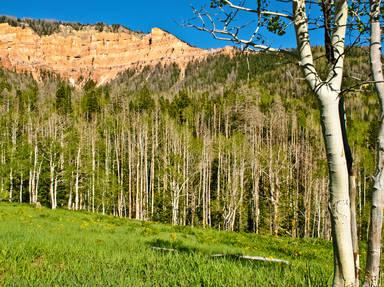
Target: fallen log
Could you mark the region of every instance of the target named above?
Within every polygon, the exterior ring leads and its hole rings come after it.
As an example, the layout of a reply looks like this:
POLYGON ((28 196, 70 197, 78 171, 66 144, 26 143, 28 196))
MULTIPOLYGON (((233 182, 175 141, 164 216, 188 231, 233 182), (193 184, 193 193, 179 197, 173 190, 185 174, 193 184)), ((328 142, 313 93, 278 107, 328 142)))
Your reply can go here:
POLYGON ((272 262, 277 263, 281 263, 289 265, 290 264, 288 261, 280 259, 257 256, 241 255, 217 254, 214 254, 210 256, 215 258, 220 257, 229 257, 238 259, 242 259, 254 261, 272 262))
MULTIPOLYGON (((276 263, 281 263, 289 265, 290 264, 288 261, 280 259, 258 256, 243 255, 229 254, 214 254, 210 256, 214 258, 224 257, 228 257, 237 259, 241 259, 253 261, 271 262, 276 263)), ((178 250, 176 249, 159 247, 153 246, 152 249, 161 251, 172 252, 178 252, 178 250)))
POLYGON ((157 250, 171 252, 177 252, 177 251, 176 249, 166 248, 153 246, 152 249, 157 250))

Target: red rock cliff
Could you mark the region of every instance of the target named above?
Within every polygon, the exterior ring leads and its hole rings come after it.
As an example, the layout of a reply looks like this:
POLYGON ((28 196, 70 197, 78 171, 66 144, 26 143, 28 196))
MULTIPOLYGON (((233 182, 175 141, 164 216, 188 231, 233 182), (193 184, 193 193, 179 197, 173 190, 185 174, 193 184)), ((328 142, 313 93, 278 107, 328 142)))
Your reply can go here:
POLYGON ((147 65, 166 64, 176 63, 183 69, 191 60, 204 58, 211 54, 224 52, 228 53, 228 49, 220 50, 205 50, 193 47, 180 40, 171 34, 158 28, 153 28, 150 34, 141 34, 122 28, 117 32, 101 32, 96 30, 94 26, 88 26, 78 31, 69 26, 61 25, 60 32, 45 36, 40 36, 28 27, 13 27, 4 22, 0 27, 0 64, 7 69, 14 69, 19 72, 31 72, 35 78, 39 80, 40 70, 47 70, 57 73, 74 84, 78 84, 81 78, 91 78, 99 84, 107 83, 121 72, 130 68, 139 69, 147 65))

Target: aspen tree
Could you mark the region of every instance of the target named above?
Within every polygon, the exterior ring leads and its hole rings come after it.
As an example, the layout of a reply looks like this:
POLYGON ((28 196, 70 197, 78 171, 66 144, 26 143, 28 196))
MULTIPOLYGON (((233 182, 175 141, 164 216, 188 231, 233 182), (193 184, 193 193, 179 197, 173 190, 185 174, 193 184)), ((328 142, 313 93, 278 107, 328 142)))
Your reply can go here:
MULTIPOLYGON (((252 13, 257 17, 258 24, 262 23, 261 18, 266 16, 275 17, 275 31, 279 32, 279 18, 285 18, 294 23, 299 59, 299 64, 304 74, 307 83, 318 99, 320 104, 321 121, 328 162, 329 178, 330 182, 329 187, 329 205, 332 223, 332 234, 334 249, 334 275, 333 286, 355 286, 356 280, 354 254, 352 238, 351 209, 349 191, 349 177, 344 143, 346 139, 343 131, 344 127, 341 119, 344 115, 340 116, 340 97, 344 63, 344 50, 348 11, 348 4, 346 0, 340 0, 334 1, 334 9, 329 13, 333 13, 330 18, 334 19, 332 32, 330 41, 332 49, 332 58, 336 60, 329 68, 326 79, 321 78, 315 66, 309 36, 309 26, 305 0, 292 0, 292 15, 284 13, 265 10, 261 2, 257 2, 257 7, 253 9, 243 6, 241 1, 239 5, 227 0, 211 1, 212 8, 223 8, 252 13)), ((260 24, 248 39, 242 39, 239 33, 229 27, 237 13, 227 14, 228 20, 222 22, 223 26, 219 28, 211 16, 195 10, 198 18, 203 21, 200 25, 190 25, 199 30, 211 33, 217 39, 232 41, 255 49, 272 50, 268 45, 257 43, 260 24)))
POLYGON ((380 271, 381 249, 382 230, 383 220, 384 188, 384 81, 382 65, 381 34, 380 20, 381 8, 381 0, 370 0, 370 59, 372 75, 375 82, 375 86, 380 102, 380 109, 379 132, 377 140, 377 149, 376 172, 373 189, 372 200, 371 217, 369 229, 368 247, 367 254, 367 260, 365 274, 365 287, 371 286, 373 287, 380 286, 380 271))

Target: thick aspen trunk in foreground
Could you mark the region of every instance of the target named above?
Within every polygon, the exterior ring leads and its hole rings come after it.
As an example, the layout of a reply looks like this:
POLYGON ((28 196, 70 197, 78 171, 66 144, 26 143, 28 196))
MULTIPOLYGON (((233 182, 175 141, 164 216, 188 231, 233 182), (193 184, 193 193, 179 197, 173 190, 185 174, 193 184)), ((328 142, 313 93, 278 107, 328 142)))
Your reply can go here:
POLYGON ((353 158, 351 149, 349 145, 347 136, 346 117, 344 102, 344 98, 340 96, 339 107, 339 113, 342 131, 344 144, 344 149, 346 157, 347 168, 349 175, 349 191, 350 203, 351 225, 351 230, 353 249, 355 269, 355 286, 358 287, 359 286, 360 264, 359 247, 357 226, 356 203, 356 181, 355 172, 353 166, 353 158))
POLYGON ((349 191, 349 176, 347 168, 340 123, 338 119, 338 103, 339 101, 337 93, 324 99, 321 104, 321 113, 324 137, 328 160, 330 187, 329 185, 330 197, 329 208, 330 212, 333 232, 332 231, 334 250, 334 260, 335 264, 334 269, 335 274, 334 279, 334 286, 354 286, 355 280, 355 269, 352 240, 351 231, 351 221, 349 191))
POLYGON ((371 39, 370 54, 371 68, 374 80, 376 81, 375 85, 379 98, 381 106, 381 111, 379 132, 377 142, 377 164, 372 197, 371 219, 370 222, 368 244, 367 258, 365 278, 365 287, 371 286, 374 287, 379 286, 380 282, 381 236, 382 236, 384 188, 384 82, 383 84, 384 79, 382 69, 381 54, 381 31, 379 19, 380 15, 380 0, 371 0, 371 39))
POLYGON ((327 81, 321 80, 315 68, 309 39, 308 24, 305 5, 305 0, 293 0, 293 8, 294 22, 296 33, 297 43, 300 59, 300 65, 304 73, 307 82, 318 98, 321 106, 321 122, 323 129, 323 133, 328 161, 329 177, 330 182, 329 189, 330 194, 329 207, 331 217, 334 252, 334 275, 333 286, 355 286, 356 276, 353 250, 350 206, 349 189, 349 177, 344 146, 344 140, 340 118, 339 106, 342 77, 343 71, 344 49, 344 43, 348 11, 347 1, 343 0, 335 1, 335 28, 332 34, 333 59, 337 59, 330 69, 327 81))

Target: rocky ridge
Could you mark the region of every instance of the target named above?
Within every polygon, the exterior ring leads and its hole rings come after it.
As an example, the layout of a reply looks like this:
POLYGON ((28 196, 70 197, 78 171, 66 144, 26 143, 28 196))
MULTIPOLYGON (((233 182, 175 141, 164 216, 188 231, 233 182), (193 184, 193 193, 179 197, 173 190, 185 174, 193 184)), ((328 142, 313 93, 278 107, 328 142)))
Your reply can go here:
POLYGON ((234 53, 233 48, 214 49, 208 50, 193 47, 182 41, 173 35, 159 28, 153 28, 149 34, 138 33, 121 27, 115 31, 109 29, 99 30, 94 26, 86 26, 81 29, 77 30, 70 26, 61 24, 58 32, 47 35, 38 35, 32 28, 25 26, 12 26, 7 23, 0 23, 0 63, 4 68, 21 72, 31 73, 36 80, 40 79, 41 71, 48 71, 58 74, 63 78, 68 80, 74 85, 79 85, 86 79, 92 79, 99 84, 104 84, 115 78, 118 74, 128 69, 134 69, 139 70, 146 66, 165 65, 176 63, 182 72, 190 61, 203 59, 210 55, 219 53, 230 54, 234 53))

